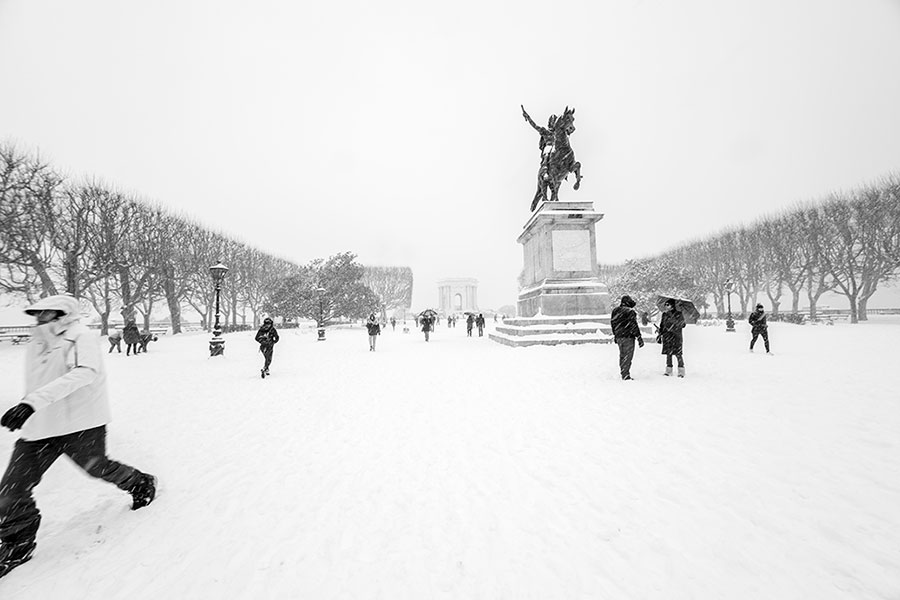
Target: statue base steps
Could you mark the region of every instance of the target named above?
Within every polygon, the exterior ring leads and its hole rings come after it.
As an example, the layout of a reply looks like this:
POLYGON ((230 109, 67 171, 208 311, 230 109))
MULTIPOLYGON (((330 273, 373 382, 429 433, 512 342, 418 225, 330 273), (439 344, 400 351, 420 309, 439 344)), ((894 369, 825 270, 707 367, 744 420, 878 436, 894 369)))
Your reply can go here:
MULTIPOLYGON (((494 328, 488 335, 489 339, 507 346, 520 347, 539 345, 552 346, 558 345, 601 344, 614 343, 608 315, 581 315, 560 317, 546 316, 508 318, 494 328)), ((653 327, 649 325, 640 327, 645 343, 653 340, 653 327)))

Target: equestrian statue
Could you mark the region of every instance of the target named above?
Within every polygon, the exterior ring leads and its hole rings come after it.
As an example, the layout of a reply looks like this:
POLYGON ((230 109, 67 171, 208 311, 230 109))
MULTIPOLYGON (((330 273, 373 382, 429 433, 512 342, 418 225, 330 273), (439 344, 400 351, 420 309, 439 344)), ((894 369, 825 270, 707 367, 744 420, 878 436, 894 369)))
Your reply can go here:
POLYGON ((550 115, 547 128, 537 125, 521 105, 523 117, 540 135, 539 147, 541 151, 541 164, 539 169, 537 190, 531 205, 532 212, 541 201, 558 201, 558 193, 561 182, 566 179, 569 173, 574 173, 577 178, 573 188, 578 191, 582 177, 580 172, 581 164, 575 160, 574 152, 569 143, 569 136, 575 131, 574 122, 574 108, 567 107, 561 117, 550 115), (549 188, 550 194, 549 200, 547 193, 549 188))

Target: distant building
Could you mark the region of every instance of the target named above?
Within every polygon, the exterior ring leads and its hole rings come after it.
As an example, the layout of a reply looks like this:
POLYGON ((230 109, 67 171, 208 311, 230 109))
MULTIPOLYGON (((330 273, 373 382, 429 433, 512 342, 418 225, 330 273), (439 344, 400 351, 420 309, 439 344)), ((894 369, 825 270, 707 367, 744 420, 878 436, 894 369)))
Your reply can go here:
POLYGON ((469 311, 478 313, 477 290, 478 281, 473 278, 453 278, 438 281, 439 297, 438 309, 441 314, 459 313, 469 311))

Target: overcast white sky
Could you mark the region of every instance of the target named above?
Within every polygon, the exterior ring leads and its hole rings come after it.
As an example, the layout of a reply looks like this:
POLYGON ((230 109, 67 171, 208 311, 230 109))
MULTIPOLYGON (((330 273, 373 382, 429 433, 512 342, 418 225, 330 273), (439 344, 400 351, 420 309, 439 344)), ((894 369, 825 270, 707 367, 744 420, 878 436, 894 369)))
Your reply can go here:
POLYGON ((415 274, 414 309, 437 304, 437 280, 448 277, 477 277, 482 309, 514 303, 523 252, 515 240, 527 219, 539 162, 536 133, 521 118, 522 103, 539 124, 568 105, 576 107, 576 131, 571 140, 585 178, 578 193, 565 184, 561 199, 591 201, 607 217, 597 225, 599 261, 612 262, 654 254, 673 246, 837 190, 854 188, 900 168, 900 0, 613 1, 497 2, 492 0, 348 2, 200 1, 0 0, 0 138, 35 151, 73 177, 94 176, 297 263, 350 250, 366 265, 410 265, 415 274))

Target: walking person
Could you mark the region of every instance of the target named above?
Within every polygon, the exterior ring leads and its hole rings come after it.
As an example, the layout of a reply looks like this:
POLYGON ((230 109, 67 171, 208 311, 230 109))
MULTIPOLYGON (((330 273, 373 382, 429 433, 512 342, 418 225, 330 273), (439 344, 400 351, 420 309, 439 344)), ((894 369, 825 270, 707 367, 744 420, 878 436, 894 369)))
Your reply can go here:
POLYGON ((643 347, 644 343, 641 332, 638 326, 636 313, 634 309, 636 302, 629 295, 623 295, 619 306, 613 309, 610 320, 614 340, 619 349, 619 359, 620 375, 623 380, 633 380, 630 374, 630 370, 634 354, 635 339, 639 347, 643 347))
POLYGON ((475 320, 475 324, 478 330, 478 336, 483 338, 483 333, 485 325, 485 320, 481 312, 475 320))
POLYGON ((130 355, 133 349, 134 356, 138 354, 141 339, 141 335, 134 319, 129 319, 123 329, 123 339, 126 345, 126 356, 130 355))
POLYGON ((392 331, 395 331, 396 323, 396 319, 395 317, 391 317, 390 322, 392 329, 392 331))
POLYGON ((467 337, 472 337, 472 333, 474 324, 474 314, 469 313, 466 320, 467 333, 467 337))
POLYGON ((430 338, 430 332, 433 330, 434 318, 427 315, 423 315, 420 321, 422 329, 425 337, 425 341, 428 342, 430 338))
POLYGON ((6 411, 0 419, 0 425, 12 431, 21 430, 0 483, 0 577, 29 560, 36 546, 34 541, 42 518, 31 492, 60 455, 66 455, 90 476, 104 480, 131 494, 133 511, 148 505, 156 498, 156 477, 110 459, 106 456, 106 426, 110 420, 106 373, 97 336, 81 322, 78 301, 69 295, 56 295, 42 299, 24 311, 37 319, 25 357, 25 394, 20 403, 6 411))
POLYGON ((366 326, 368 333, 370 351, 375 351, 376 340, 378 335, 380 335, 381 329, 380 325, 377 321, 374 312, 369 317, 366 326))
POLYGON ((673 356, 677 358, 678 377, 683 378, 685 374, 683 358, 683 329, 685 325, 685 320, 682 313, 676 309, 674 300, 668 298, 665 302, 664 309, 658 329, 661 337, 662 347, 662 354, 666 354, 666 365, 665 376, 671 376, 673 371, 673 356))
POLYGON ((272 361, 274 345, 279 342, 279 335, 271 318, 265 318, 261 327, 258 331, 255 337, 255 341, 260 344, 259 351, 264 355, 264 365, 261 371, 261 377, 264 378, 270 374, 269 369, 272 361))
POLYGON ((762 304, 757 304, 756 309, 749 317, 748 322, 750 323, 752 336, 750 344, 750 352, 753 352, 754 346, 759 336, 762 336, 767 354, 771 354, 768 334, 767 317, 762 304))

